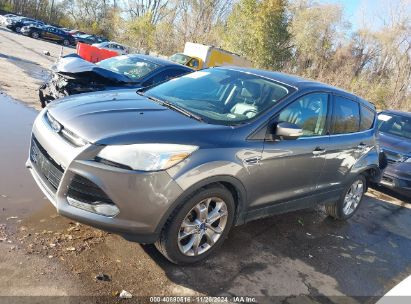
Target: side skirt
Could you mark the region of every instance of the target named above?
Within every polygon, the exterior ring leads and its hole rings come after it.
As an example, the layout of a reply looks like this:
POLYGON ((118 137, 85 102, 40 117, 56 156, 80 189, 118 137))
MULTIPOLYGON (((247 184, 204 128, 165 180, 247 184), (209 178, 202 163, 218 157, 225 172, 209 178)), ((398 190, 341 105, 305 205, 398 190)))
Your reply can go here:
POLYGON ((258 219, 268 217, 273 215, 286 213, 303 209, 312 208, 321 205, 332 203, 338 200, 343 190, 341 189, 331 191, 317 194, 284 202, 276 202, 264 207, 248 211, 245 216, 245 223, 258 219))

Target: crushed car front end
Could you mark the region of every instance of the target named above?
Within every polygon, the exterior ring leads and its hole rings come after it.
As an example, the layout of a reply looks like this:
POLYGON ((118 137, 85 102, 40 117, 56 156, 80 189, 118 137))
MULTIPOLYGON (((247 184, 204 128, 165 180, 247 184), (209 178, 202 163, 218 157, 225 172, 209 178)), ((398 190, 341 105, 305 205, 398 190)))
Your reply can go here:
POLYGON ((42 84, 38 90, 40 102, 43 108, 52 101, 66 96, 84 93, 109 90, 133 88, 137 89, 141 87, 140 83, 131 80, 125 76, 106 69, 101 68, 94 64, 86 61, 74 54, 63 57, 52 68, 52 72, 49 80, 42 84))

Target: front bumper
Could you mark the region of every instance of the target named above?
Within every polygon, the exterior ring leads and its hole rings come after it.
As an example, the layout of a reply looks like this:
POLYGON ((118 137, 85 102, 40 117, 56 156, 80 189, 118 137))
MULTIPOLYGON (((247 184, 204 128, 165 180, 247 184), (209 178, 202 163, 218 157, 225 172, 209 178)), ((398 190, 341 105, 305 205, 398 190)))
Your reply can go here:
POLYGON ((161 229, 160 224, 172 204, 181 195, 182 190, 167 172, 140 172, 118 168, 95 161, 94 158, 103 147, 90 144, 82 147, 75 147, 68 142, 51 128, 47 123, 44 117, 45 111, 41 111, 33 126, 33 137, 47 154, 48 158, 60 168, 62 173, 57 182, 49 177, 57 175, 54 173, 46 174, 39 167, 37 159, 30 156, 26 164, 39 187, 56 208, 59 213, 82 223, 107 231, 122 235, 127 239, 143 243, 152 243, 157 240, 161 229), (92 182, 102 190, 120 210, 118 215, 110 217, 94 213, 69 205, 70 188, 77 175, 92 182))
POLYGON ((384 186, 411 197, 411 163, 394 163, 388 165, 383 172, 381 179, 379 183, 384 186))

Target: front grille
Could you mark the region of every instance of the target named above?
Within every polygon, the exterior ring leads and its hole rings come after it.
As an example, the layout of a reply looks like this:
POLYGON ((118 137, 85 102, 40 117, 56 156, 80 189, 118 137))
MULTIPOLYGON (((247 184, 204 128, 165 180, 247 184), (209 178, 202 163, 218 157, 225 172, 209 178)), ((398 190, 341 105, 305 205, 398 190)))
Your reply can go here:
POLYGON ((396 160, 387 158, 387 162, 388 164, 392 164, 398 162, 396 160))
POLYGON ((33 165, 38 172, 44 178, 47 180, 54 190, 55 193, 60 183, 64 171, 61 166, 56 163, 49 155, 45 149, 39 143, 33 135, 31 142, 30 159, 33 165))
POLYGON ((382 178, 382 180, 386 182, 392 183, 395 181, 393 179, 389 177, 384 175, 382 178))
POLYGON ((49 111, 48 110, 44 116, 45 121, 51 129, 61 136, 64 140, 73 146, 77 147, 84 146, 87 142, 81 138, 71 131, 66 128, 61 124, 51 115, 49 111))
POLYGON ((94 183, 87 179, 79 175, 75 175, 69 187, 68 196, 79 201, 90 204, 94 204, 98 202, 102 202, 110 204, 114 204, 106 194, 105 194, 103 190, 94 183))

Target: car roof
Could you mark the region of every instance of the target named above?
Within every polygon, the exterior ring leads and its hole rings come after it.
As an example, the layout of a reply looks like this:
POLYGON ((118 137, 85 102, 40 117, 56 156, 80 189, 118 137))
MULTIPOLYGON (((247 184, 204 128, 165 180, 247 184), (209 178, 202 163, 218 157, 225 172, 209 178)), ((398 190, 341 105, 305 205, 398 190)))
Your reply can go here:
POLYGON ((159 65, 164 66, 176 66, 180 67, 185 68, 188 70, 193 70, 188 67, 174 62, 169 60, 153 56, 140 54, 132 54, 128 55, 125 55, 125 56, 137 58, 159 65))
POLYGON ((408 118, 411 118, 411 112, 400 111, 396 110, 383 110, 382 113, 388 114, 392 114, 397 115, 404 116, 408 118))
POLYGON ((308 79, 298 76, 285 73, 249 68, 230 66, 218 67, 218 68, 234 70, 259 76, 291 86, 299 90, 306 89, 321 89, 333 92, 351 99, 354 99, 363 103, 370 107, 375 108, 375 107, 372 103, 361 98, 343 89, 326 84, 321 82, 308 79))

